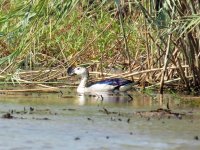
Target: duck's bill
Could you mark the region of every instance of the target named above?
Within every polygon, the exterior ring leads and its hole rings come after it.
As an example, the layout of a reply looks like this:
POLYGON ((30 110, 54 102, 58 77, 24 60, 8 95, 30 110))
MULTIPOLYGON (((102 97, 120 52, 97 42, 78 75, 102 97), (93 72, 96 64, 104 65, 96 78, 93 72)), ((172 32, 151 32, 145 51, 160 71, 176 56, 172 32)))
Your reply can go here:
POLYGON ((67 74, 70 76, 75 75, 73 67, 69 67, 67 70, 67 74))

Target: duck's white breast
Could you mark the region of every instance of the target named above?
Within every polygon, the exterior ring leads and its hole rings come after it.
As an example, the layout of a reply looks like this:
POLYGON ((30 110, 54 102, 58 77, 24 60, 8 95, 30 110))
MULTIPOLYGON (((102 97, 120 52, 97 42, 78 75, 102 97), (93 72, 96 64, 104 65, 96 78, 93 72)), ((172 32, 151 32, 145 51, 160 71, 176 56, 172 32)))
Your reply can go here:
POLYGON ((95 92, 96 91, 101 92, 105 92, 112 91, 115 87, 115 86, 104 84, 95 84, 89 87, 78 87, 77 90, 78 93, 95 92))
POLYGON ((98 91, 102 92, 111 91, 115 88, 115 86, 106 84, 95 84, 87 88, 89 91, 98 91))

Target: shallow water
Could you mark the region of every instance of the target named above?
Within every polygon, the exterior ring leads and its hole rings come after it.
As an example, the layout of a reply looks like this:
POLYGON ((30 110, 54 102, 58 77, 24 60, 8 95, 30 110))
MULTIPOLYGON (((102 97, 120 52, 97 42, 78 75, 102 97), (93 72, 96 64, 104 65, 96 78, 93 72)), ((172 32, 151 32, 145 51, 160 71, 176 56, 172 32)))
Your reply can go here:
POLYGON ((200 140, 198 140, 200 133, 199 129, 200 125, 200 107, 199 103, 200 99, 193 101, 185 100, 173 95, 164 95, 162 101, 160 100, 160 96, 155 94, 148 95, 135 92, 130 93, 133 100, 125 94, 119 95, 82 96, 78 96, 75 92, 68 90, 63 90, 63 94, 59 93, 48 94, 34 93, 25 94, 21 93, 17 93, 6 95, 0 95, 0 115, 2 116, 8 112, 15 118, 12 119, 0 118, 0 149, 5 150, 49 149, 55 149, 64 150, 68 149, 79 150, 99 150, 116 149, 114 150, 150 149, 154 150, 159 149, 173 150, 200 149, 200 140), (134 113, 138 111, 147 111, 168 107, 175 112, 179 112, 187 114, 181 118, 171 117, 172 118, 166 117, 161 118, 155 117, 142 117, 134 113))

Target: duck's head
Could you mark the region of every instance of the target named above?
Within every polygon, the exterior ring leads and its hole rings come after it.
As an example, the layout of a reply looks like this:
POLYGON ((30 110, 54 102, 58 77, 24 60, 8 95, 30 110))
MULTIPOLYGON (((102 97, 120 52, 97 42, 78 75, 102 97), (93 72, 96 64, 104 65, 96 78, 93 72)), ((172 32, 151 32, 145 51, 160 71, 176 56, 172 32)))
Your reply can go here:
POLYGON ((89 74, 87 68, 83 67, 77 67, 75 68, 69 67, 67 70, 68 75, 71 76, 75 75, 79 75, 83 77, 87 77, 88 79, 89 74))

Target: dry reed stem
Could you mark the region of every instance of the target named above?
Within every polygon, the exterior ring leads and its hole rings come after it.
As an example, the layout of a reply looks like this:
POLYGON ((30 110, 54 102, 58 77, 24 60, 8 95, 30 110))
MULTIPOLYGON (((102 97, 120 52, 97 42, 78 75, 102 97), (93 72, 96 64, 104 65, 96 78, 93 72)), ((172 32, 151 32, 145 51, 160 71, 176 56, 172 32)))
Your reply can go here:
POLYGON ((70 61, 69 65, 67 66, 72 66, 77 60, 78 56, 79 58, 81 54, 82 56, 82 53, 86 51, 92 43, 98 39, 106 30, 107 32, 107 28, 108 29, 111 27, 112 23, 112 22, 108 24, 101 33, 100 33, 90 42, 81 50, 74 55, 70 61))
MULTIPOLYGON (((164 69, 162 68, 154 68, 152 69, 144 70, 140 71, 132 72, 131 73, 127 72, 119 74, 116 74, 102 73, 108 77, 104 77, 106 78, 112 78, 117 77, 128 78, 128 77, 140 75, 152 72, 160 71, 164 69)), ((176 70, 180 68, 178 67, 172 66, 174 67, 167 67, 166 70, 176 70)), ((101 74, 101 72, 90 72, 90 74, 101 74)), ((187 65, 183 65, 182 68, 189 68, 189 66, 187 65)))
POLYGON ((0 74, 4 73, 5 71, 11 67, 12 67, 12 66, 14 63, 15 62, 11 63, 0 72, 0 74))
MULTIPOLYGON (((180 78, 175 78, 177 79, 173 79, 165 81, 165 83, 170 83, 174 82, 179 81, 182 79, 180 78)), ((156 86, 159 86, 160 84, 160 82, 146 87, 144 88, 152 88, 156 86)), ((193 76, 189 76, 185 78, 190 79, 193 78, 191 77, 193 76)))
POLYGON ((54 87, 51 87, 47 88, 43 88, 31 89, 27 89, 13 90, 0 90, 0 92, 6 94, 6 93, 15 92, 48 92, 46 93, 51 92, 59 92, 59 88, 54 87))
POLYGON ((170 51, 170 43, 172 35, 171 33, 168 37, 168 41, 166 50, 166 54, 164 60, 164 64, 161 77, 160 86, 160 94, 163 94, 163 88, 164 82, 164 78, 166 71, 168 63, 168 59, 170 51))
MULTIPOLYGON (((154 68, 152 69, 144 70, 136 72, 129 73, 127 74, 128 73, 124 73, 128 75, 123 75, 121 76, 121 74, 115 76, 119 76, 126 78, 132 76, 141 74, 146 73, 158 71, 160 71, 164 68, 154 68)), ((178 69, 178 67, 168 67, 166 68, 167 70, 172 69, 178 69)), ((181 67, 185 68, 188 68, 190 66, 186 65, 181 67)))

